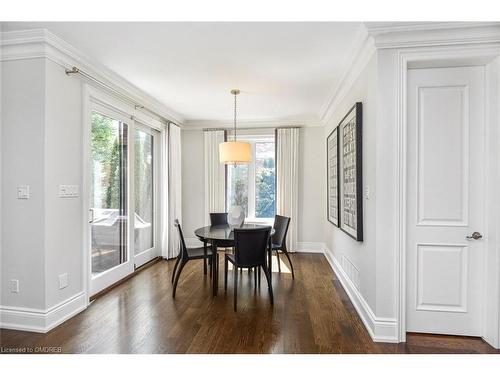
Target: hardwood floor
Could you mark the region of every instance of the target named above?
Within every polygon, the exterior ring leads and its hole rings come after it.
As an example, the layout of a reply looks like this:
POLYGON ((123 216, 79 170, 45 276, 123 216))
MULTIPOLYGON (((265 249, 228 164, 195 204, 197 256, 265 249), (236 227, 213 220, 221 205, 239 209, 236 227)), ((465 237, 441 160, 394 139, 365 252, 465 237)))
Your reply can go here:
POLYGON ((419 353, 500 353, 478 338, 410 334, 404 344, 382 344, 373 342, 324 256, 319 254, 296 253, 291 255, 295 270, 295 281, 285 270, 282 262, 282 274, 273 273, 275 305, 271 308, 266 284, 263 278, 260 288, 254 288, 252 275, 243 274, 238 290, 238 313, 233 312, 232 299, 232 277, 230 272, 227 295, 223 288, 222 265, 220 271, 219 296, 212 297, 210 279, 203 275, 202 262, 193 261, 187 264, 179 282, 176 299, 172 299, 171 274, 175 261, 160 261, 98 298, 83 312, 46 334, 40 334, 9 330, 0 330, 0 348, 39 347, 60 347, 63 353, 419 353))

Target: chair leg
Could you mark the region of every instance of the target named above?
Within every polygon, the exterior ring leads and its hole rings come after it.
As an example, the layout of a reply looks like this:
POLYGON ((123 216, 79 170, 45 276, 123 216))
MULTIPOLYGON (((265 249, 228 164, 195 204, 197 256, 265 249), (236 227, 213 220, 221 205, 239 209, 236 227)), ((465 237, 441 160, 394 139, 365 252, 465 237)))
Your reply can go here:
POLYGON ((269 292, 270 293, 270 297, 271 305, 274 305, 274 302, 273 293, 271 279, 269 274, 269 270, 264 266, 262 266, 263 269, 267 280, 269 292))
POLYGON ((261 267, 257 267, 258 271, 258 285, 260 288, 261 282, 261 267))
POLYGON ((183 261, 180 265, 179 269, 175 278, 173 289, 173 292, 172 297, 175 298, 176 290, 178 282, 179 279, 182 271, 184 267, 187 262, 188 261, 183 261))
POLYGON ((227 291, 227 287, 228 273, 228 259, 229 258, 225 257, 225 261, 224 274, 224 287, 225 291, 227 291))
POLYGON ((254 288, 257 288, 257 268, 254 268, 254 288))
POLYGON ((279 250, 276 250, 276 255, 278 266, 278 272, 281 273, 280 261, 279 254, 279 250))
POLYGON ((234 308, 233 306, 235 313, 237 310, 237 296, 238 278, 238 266, 237 268, 235 264, 234 266, 235 267, 234 274, 234 308))
POLYGON ((172 282, 173 284, 175 276, 177 268, 179 264, 181 257, 181 255, 179 254, 176 261, 172 275, 171 283, 172 282))
POLYGON ((288 253, 286 249, 283 250, 283 251, 289 262, 291 269, 292 275, 292 279, 294 279, 294 271, 292 262, 288 253))

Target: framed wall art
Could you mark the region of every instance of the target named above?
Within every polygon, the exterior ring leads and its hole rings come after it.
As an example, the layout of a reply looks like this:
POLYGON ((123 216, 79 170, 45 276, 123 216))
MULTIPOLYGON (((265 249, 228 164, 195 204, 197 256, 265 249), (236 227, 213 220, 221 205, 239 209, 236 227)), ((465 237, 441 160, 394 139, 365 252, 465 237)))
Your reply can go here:
POLYGON ((340 170, 339 174, 340 186, 340 201, 339 206, 340 210, 340 229, 358 241, 363 241, 363 219, 362 184, 362 102, 357 102, 342 120, 338 126, 339 132, 339 150, 340 170))
POLYGON ((336 127, 327 138, 327 219, 333 224, 338 227, 339 225, 339 186, 338 182, 339 168, 339 162, 338 164, 339 156, 338 127, 336 127))

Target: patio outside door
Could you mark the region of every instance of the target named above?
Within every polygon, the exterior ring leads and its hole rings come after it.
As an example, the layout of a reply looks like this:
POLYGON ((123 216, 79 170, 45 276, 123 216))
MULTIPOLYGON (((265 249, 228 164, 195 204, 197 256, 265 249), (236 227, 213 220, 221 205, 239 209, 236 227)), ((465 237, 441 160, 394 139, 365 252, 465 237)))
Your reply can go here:
POLYGON ((90 283, 90 295, 93 295, 123 278, 135 269, 130 255, 129 194, 129 151, 130 125, 128 119, 103 107, 95 106, 91 114, 90 145, 91 154, 89 223, 90 263, 91 278, 90 283))
POLYGON ((159 222, 158 217, 160 205, 158 203, 158 174, 159 160, 158 156, 160 132, 149 127, 136 123, 134 134, 134 166, 133 170, 134 180, 134 258, 135 268, 139 267, 153 259, 159 255, 159 222))

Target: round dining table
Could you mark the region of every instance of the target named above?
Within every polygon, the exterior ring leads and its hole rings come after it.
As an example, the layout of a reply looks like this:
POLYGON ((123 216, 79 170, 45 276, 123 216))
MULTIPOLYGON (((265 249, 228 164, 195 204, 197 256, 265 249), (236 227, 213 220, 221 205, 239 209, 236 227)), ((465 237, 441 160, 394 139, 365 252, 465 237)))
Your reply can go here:
POLYGON ((212 253, 213 255, 211 263, 212 271, 212 279, 213 295, 216 296, 218 291, 218 274, 219 272, 217 258, 217 247, 234 247, 234 228, 241 229, 251 229, 267 227, 271 229, 267 252, 268 252, 267 265, 270 275, 272 271, 272 256, 271 237, 275 231, 270 225, 252 224, 243 224, 236 227, 225 224, 227 225, 215 225, 202 227, 195 230, 195 234, 207 247, 207 243, 211 244, 213 249, 212 253))

